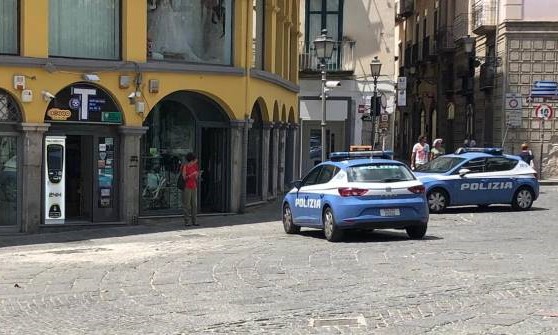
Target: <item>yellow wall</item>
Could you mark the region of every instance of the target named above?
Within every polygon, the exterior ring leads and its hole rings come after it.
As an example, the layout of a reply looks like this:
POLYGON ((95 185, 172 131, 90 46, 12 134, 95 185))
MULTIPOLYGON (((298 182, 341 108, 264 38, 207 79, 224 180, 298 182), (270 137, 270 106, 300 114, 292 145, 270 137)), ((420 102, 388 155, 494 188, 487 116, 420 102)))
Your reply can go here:
MULTIPOLYGON (((218 102, 232 119, 242 119, 249 116, 256 100, 264 101, 267 112, 263 120, 273 120, 273 106, 277 105, 280 111, 284 109, 298 111, 298 101, 297 94, 271 82, 252 78, 248 75, 251 62, 252 32, 252 0, 235 0, 234 48, 233 57, 235 67, 246 69, 246 75, 162 72, 144 72, 142 90, 146 105, 146 112, 142 115, 135 112, 134 106, 129 104, 128 95, 134 91, 133 85, 126 89, 119 89, 119 75, 128 75, 134 78, 134 71, 121 71, 109 70, 114 64, 107 66, 107 70, 97 72, 102 80, 95 84, 105 89, 112 95, 124 114, 124 123, 130 126, 141 125, 149 110, 167 95, 176 91, 185 90, 195 91, 206 95, 218 102), (153 94, 148 92, 148 79, 158 79, 160 84, 159 93, 153 94)), ((45 90, 55 94, 67 86, 81 81, 83 72, 91 72, 80 68, 50 72, 42 67, 4 67, 0 56, 0 87, 9 91, 20 103, 24 122, 42 123, 48 103, 42 98, 41 91, 45 90), (21 103, 20 98, 22 92, 13 90, 13 75, 26 75, 26 88, 33 91, 33 102, 21 103)), ((48 0, 21 0, 21 55, 36 58, 48 58, 48 0)), ((145 1, 129 0, 122 0, 122 60, 141 64, 146 61, 146 16, 147 10, 145 1)), ((269 43, 266 38, 266 64, 278 75, 296 84, 298 78, 292 78, 292 72, 282 70, 288 65, 297 64, 296 53, 290 53, 290 59, 284 59, 287 54, 280 49, 287 46, 283 43, 269 43), (269 63, 270 56, 277 56, 269 63), (282 66, 276 66, 280 61, 282 66)), ((266 20, 268 30, 266 36, 284 28, 282 24, 277 27, 270 27, 270 22, 275 23, 274 19, 266 20)), ((270 11, 266 10, 266 14, 282 11, 277 6, 270 11)), ((283 1, 285 6, 289 1, 283 1)), ((74 61, 68 60, 70 64, 74 61)))

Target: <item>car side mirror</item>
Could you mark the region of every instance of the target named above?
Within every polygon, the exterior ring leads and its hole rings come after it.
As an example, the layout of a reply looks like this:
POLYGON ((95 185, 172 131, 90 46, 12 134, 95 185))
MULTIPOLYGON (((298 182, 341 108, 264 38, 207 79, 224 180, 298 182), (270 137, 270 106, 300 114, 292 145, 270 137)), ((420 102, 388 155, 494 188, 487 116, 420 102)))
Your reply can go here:
POLYGON ((292 185, 298 189, 300 189, 302 186, 302 181, 300 180, 296 180, 292 182, 292 185))
POLYGON ((463 168, 464 169, 460 169, 458 172, 460 176, 460 177, 464 177, 466 175, 471 172, 471 170, 463 168))

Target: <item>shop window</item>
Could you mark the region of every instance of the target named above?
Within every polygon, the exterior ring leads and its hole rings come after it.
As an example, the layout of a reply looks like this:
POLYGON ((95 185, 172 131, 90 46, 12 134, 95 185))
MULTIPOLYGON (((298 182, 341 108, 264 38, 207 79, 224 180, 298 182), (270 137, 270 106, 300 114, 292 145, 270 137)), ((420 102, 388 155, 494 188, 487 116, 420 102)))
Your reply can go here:
POLYGON ((170 210, 175 212, 181 209, 181 191, 176 187, 178 175, 181 163, 185 161, 185 155, 189 152, 195 152, 195 122, 190 111, 181 104, 177 102, 167 100, 160 103, 152 110, 144 125, 150 128, 142 139, 142 156, 141 211, 153 211, 170 210))
POLYGON ((79 1, 71 0, 49 0, 49 56, 60 57, 99 59, 120 59, 120 0, 83 0, 79 1))
POLYGON ((21 122, 21 115, 14 100, 11 97, 0 90, 0 122, 21 122))
MULTIPOLYGON (((343 20, 343 0, 310 0, 306 2, 306 38, 305 42, 306 48, 305 52, 310 52, 313 47, 313 43, 314 39, 321 35, 322 29, 327 29, 327 34, 336 41, 341 41, 343 38, 342 34, 343 20)), ((338 69, 341 56, 341 48, 337 47, 337 49, 333 54, 329 65, 335 69, 338 69)))
POLYGON ((0 11, 2 18, 0 22, 0 54, 18 54, 18 30, 19 26, 18 13, 18 0, 2 0, 0 3, 0 11))
POLYGON ((219 64, 230 65, 232 60, 231 54, 232 50, 232 26, 233 0, 148 0, 147 15, 148 21, 147 42, 148 58, 152 60, 177 61, 200 63, 219 64))

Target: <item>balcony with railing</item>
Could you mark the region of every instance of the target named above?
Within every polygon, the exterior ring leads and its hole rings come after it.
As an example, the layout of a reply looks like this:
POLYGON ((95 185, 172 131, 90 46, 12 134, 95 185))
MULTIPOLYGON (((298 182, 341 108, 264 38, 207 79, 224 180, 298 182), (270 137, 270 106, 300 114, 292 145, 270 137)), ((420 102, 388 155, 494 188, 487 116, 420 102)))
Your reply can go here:
POLYGON ((490 89, 494 87, 495 72, 495 68, 492 64, 488 63, 485 63, 480 66, 479 85, 480 90, 486 90, 490 89))
POLYGON ((480 35, 484 35, 489 33, 495 31, 496 27, 496 21, 497 1, 493 0, 477 0, 472 6, 472 29, 475 34, 480 35))
POLYGON ((436 48, 438 53, 442 53, 451 52, 455 49, 455 44, 453 30, 453 26, 445 26, 439 28, 436 34, 436 48))
MULTIPOLYGON (((354 73, 355 67, 356 65, 354 56, 356 41, 349 40, 337 41, 332 57, 326 66, 328 72, 350 73, 354 73)), ((300 59, 299 64, 299 71, 305 73, 321 72, 320 63, 315 52, 313 42, 308 43, 302 42, 299 45, 299 55, 300 59)))
POLYGON ((414 13, 414 0, 399 0, 399 4, 396 8, 396 21, 400 21, 413 15, 414 13))

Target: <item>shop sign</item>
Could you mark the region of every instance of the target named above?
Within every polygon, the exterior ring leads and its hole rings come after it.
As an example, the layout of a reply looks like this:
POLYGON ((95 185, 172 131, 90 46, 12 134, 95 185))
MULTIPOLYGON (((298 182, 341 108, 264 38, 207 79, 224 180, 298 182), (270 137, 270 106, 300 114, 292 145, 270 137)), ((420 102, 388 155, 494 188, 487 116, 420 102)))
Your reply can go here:
POLYGON ((68 87, 57 93, 55 98, 50 101, 45 117, 45 122, 62 122, 95 123, 122 124, 122 116, 118 107, 111 97, 103 90, 94 86, 86 84, 77 84, 68 87))
POLYGON ((121 113, 119 112, 102 112, 102 122, 119 123, 121 123, 122 122, 121 113))

